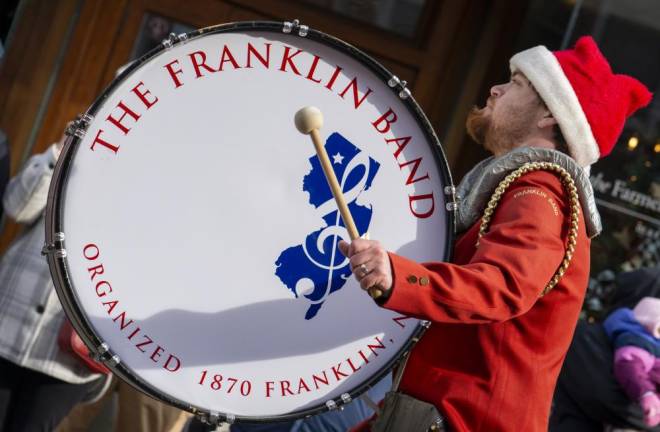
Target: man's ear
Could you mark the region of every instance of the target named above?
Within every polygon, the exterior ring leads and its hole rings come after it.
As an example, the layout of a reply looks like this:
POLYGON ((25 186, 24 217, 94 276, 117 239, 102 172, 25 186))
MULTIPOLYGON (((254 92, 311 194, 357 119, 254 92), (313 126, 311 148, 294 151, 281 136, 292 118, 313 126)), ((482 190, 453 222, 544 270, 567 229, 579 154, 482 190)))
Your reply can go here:
POLYGON ((548 112, 542 119, 537 122, 537 126, 541 129, 547 128, 548 127, 552 127, 558 123, 554 116, 548 112))

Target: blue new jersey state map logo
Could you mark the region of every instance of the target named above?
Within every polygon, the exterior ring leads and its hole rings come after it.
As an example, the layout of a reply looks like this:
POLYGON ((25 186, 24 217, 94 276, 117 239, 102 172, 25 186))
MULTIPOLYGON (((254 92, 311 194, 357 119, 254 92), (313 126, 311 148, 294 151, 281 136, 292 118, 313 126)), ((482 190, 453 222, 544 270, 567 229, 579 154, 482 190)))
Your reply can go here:
MULTIPOLYGON (((309 193, 310 211, 316 212, 323 221, 325 226, 309 234, 297 244, 286 249, 277 257, 275 274, 296 298, 304 299, 310 303, 305 315, 306 320, 314 318, 330 295, 343 288, 351 273, 349 262, 340 252, 337 245, 340 239, 349 240, 348 235, 317 156, 309 159, 311 170, 302 180, 302 189, 309 193)), ((379 168, 379 164, 338 133, 334 133, 328 137, 325 147, 360 236, 368 231, 372 216, 372 209, 370 204, 357 204, 357 199, 362 193, 370 188, 379 168)))

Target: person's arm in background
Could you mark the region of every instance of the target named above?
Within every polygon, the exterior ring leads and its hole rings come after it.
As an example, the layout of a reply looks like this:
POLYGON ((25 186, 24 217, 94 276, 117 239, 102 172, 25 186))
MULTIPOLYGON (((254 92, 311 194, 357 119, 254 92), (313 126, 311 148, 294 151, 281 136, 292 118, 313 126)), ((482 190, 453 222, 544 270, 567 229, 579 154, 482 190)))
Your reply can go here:
POLYGON ((32 156, 18 174, 10 180, 3 197, 3 207, 8 216, 19 223, 29 224, 37 219, 43 212, 47 203, 48 191, 55 164, 61 150, 64 139, 64 136, 60 141, 50 146, 45 152, 32 156))
POLYGON ((650 371, 654 368, 655 356, 649 352, 641 348, 634 346, 625 346, 615 350, 614 371, 614 375, 621 386, 630 399, 637 402, 642 406, 645 416, 645 421, 648 426, 656 426, 660 421, 660 399, 655 391, 656 386, 650 377, 650 371))
POLYGON ((654 365, 655 359, 654 355, 643 349, 638 347, 629 345, 619 348, 615 351, 614 370, 615 377, 631 400, 638 401, 645 393, 655 391, 655 385, 650 378, 649 374, 654 365))

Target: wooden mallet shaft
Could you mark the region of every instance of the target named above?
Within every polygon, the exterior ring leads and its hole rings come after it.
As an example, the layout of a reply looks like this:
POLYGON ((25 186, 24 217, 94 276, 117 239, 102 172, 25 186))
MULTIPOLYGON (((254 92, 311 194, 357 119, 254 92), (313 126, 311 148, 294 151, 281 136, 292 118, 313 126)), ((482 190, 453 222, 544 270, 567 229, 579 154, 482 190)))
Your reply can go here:
POLYGON ((321 141, 321 138, 318 129, 313 129, 310 134, 322 167, 331 190, 338 207, 342 219, 352 240, 359 238, 360 236, 349 208, 347 204, 335 173, 328 156, 326 150, 321 141))
MULTIPOLYGON (((323 116, 320 110, 314 107, 309 106, 301 109, 295 114, 294 121, 297 128, 301 133, 310 135, 325 176, 327 180, 345 226, 352 241, 361 237, 360 236, 339 184, 326 150, 323 145, 319 131, 323 125, 323 116)), ((377 285, 367 289, 372 298, 379 298, 383 293, 382 289, 377 285)))

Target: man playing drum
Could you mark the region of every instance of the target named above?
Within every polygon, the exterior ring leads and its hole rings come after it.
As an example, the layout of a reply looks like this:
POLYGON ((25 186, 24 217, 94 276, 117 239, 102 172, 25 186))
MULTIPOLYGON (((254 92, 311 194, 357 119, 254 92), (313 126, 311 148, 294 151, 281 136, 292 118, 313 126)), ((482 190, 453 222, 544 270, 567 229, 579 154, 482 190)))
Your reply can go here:
POLYGON ((649 103, 651 95, 641 83, 631 77, 614 74, 591 37, 583 37, 570 50, 551 52, 541 45, 519 53, 510 60, 512 75, 510 82, 492 88, 485 108, 472 110, 467 121, 468 134, 495 155, 477 165, 459 184, 458 232, 462 233, 454 247, 453 263, 417 263, 387 251, 376 241, 360 239, 339 244, 343 253, 350 258, 351 267, 363 290, 378 287, 385 293, 375 300, 382 307, 432 322, 431 327, 411 353, 400 383, 403 410, 393 410, 387 401, 374 430, 397 430, 431 405, 446 419, 435 423, 435 430, 470 431, 546 431, 553 390, 577 321, 588 281, 590 239, 599 233, 601 226, 587 172, 590 165, 610 153, 628 116, 649 103), (533 168, 499 188, 500 200, 483 212, 499 181, 524 164, 547 162, 561 166, 574 181, 577 194, 568 193, 556 173, 533 168), (571 212, 576 220, 577 238, 570 231, 571 212))

